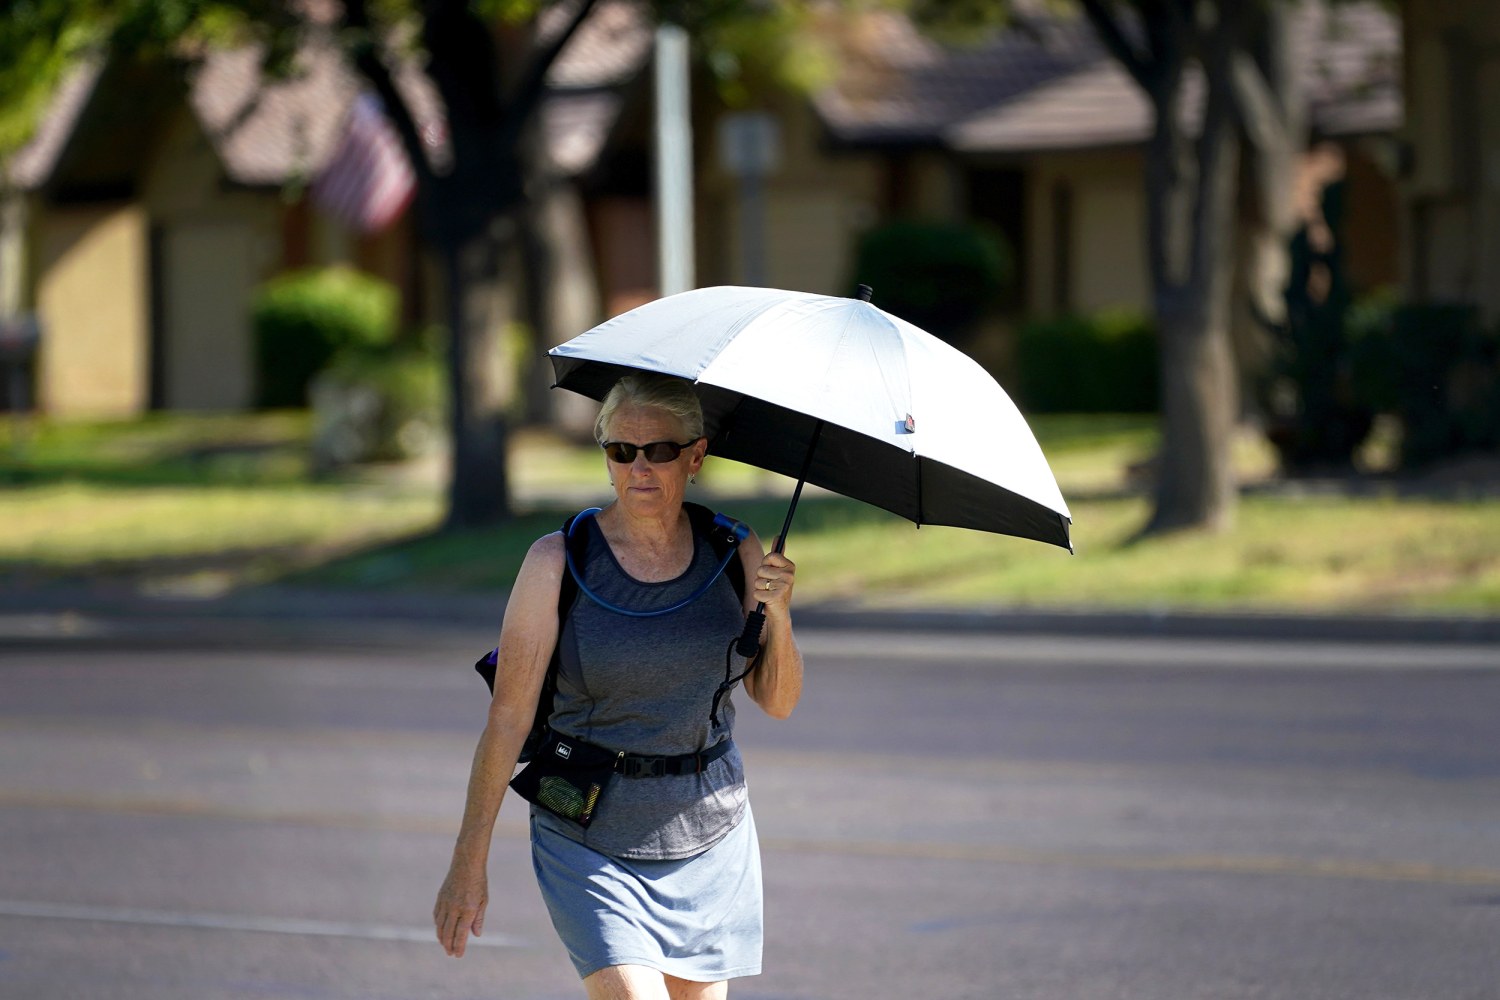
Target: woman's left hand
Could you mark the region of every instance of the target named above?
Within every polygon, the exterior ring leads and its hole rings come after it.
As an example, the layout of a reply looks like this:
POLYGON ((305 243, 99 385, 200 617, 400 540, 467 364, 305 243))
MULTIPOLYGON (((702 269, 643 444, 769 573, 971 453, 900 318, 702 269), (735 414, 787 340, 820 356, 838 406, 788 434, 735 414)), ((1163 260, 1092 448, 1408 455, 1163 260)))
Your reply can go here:
POLYGON ((772 551, 765 555, 756 571, 754 582, 755 598, 766 605, 767 618, 783 617, 788 614, 795 578, 796 565, 781 553, 774 551, 774 546, 772 551))

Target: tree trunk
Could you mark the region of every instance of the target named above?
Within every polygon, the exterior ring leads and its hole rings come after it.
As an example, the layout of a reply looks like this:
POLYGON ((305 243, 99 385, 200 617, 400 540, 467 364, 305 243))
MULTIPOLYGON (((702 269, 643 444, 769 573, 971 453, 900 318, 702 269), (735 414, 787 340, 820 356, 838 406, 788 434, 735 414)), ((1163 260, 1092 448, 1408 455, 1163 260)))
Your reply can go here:
POLYGON ((494 315, 493 288, 496 249, 488 238, 476 237, 464 242, 448 241, 441 247, 448 315, 451 454, 446 527, 470 527, 503 520, 511 515, 506 463, 508 435, 499 367, 499 326, 494 315))
POLYGON ((1223 530, 1232 523, 1237 488, 1232 457, 1238 400, 1233 350, 1229 336, 1230 302, 1235 246, 1234 227, 1240 146, 1227 85, 1227 74, 1215 68, 1211 57, 1205 69, 1207 90, 1203 120, 1193 156, 1176 118, 1177 86, 1167 84, 1152 94, 1157 123, 1148 155, 1148 229, 1152 260, 1153 295, 1160 336, 1162 438, 1152 515, 1142 532, 1147 535, 1192 528, 1223 530))
POLYGON ((1248 32, 1247 53, 1241 58, 1258 71, 1254 81, 1237 78, 1242 88, 1242 117, 1249 142, 1244 161, 1238 247, 1231 332, 1243 399, 1252 400, 1267 368, 1272 349, 1269 325, 1285 322, 1285 294, 1290 272, 1290 242, 1299 224, 1297 183, 1307 139, 1307 100, 1297 67, 1305 57, 1304 37, 1321 37, 1324 29, 1319 20, 1327 15, 1326 9, 1300 4, 1273 3, 1255 6, 1248 32))
POLYGON ((1284 292, 1287 276, 1287 248, 1274 228, 1264 225, 1256 210, 1242 198, 1238 211, 1239 223, 1235 255, 1236 264, 1231 293, 1230 337, 1237 371, 1237 381, 1243 418, 1264 417, 1263 386, 1273 352, 1272 329, 1285 318, 1284 292))
POLYGON ((539 42, 535 19, 518 25, 486 14, 465 0, 424 0, 419 39, 426 53, 425 72, 441 100, 447 140, 437 157, 429 157, 428 142, 392 71, 383 60, 369 12, 370 0, 343 0, 343 32, 351 61, 381 97, 419 178, 418 206, 424 243, 438 253, 443 271, 448 313, 451 452, 447 526, 464 526, 493 522, 511 516, 504 456, 508 437, 505 409, 514 378, 497 343, 503 325, 494 300, 504 255, 497 248, 500 230, 514 229, 517 214, 526 203, 527 159, 517 154, 528 134, 535 139, 548 71, 598 1, 583 0, 573 5, 563 29, 539 42))
POLYGON ((1227 327, 1226 295, 1211 289, 1194 290, 1179 311, 1159 311, 1162 390, 1162 435, 1154 511, 1144 533, 1151 534, 1189 528, 1224 529, 1231 525, 1237 490, 1232 459, 1233 434, 1237 413, 1234 360, 1227 327))

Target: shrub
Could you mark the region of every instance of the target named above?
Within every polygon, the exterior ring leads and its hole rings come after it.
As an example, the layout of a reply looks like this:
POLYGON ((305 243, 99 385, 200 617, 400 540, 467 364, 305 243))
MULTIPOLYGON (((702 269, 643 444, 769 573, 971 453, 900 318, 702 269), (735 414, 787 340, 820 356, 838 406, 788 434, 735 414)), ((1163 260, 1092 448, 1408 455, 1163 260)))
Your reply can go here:
POLYGON ((1356 304, 1350 313, 1352 367, 1357 395, 1374 410, 1396 416, 1401 426, 1400 466, 1410 469, 1462 453, 1500 448, 1500 330, 1485 330, 1476 306, 1453 303, 1397 304, 1393 298, 1383 297, 1356 304))
POLYGON ((311 388, 314 412, 313 465, 320 473, 345 465, 374 461, 395 461, 416 456, 431 450, 442 437, 445 414, 444 368, 432 351, 413 347, 376 349, 346 348, 313 381, 311 388))
POLYGON ((1395 311, 1391 325, 1388 369, 1394 377, 1395 411, 1402 424, 1401 464, 1410 467, 1466 452, 1500 448, 1500 335, 1481 326, 1477 307, 1456 304, 1405 305, 1395 311))
POLYGON ((1346 325, 1350 368, 1355 397, 1376 412, 1393 413, 1398 406, 1398 391, 1396 373, 1391 370, 1391 342, 1396 314, 1401 305, 1396 289, 1387 287, 1354 299, 1347 310, 1346 325))
POLYGON ((1019 400, 1031 412, 1151 413, 1158 408, 1159 388, 1157 333, 1151 321, 1135 311, 1113 310, 1090 316, 1070 316, 1028 322, 1019 329, 1016 349, 1019 400))
POLYGON ((998 232, 974 224, 903 220, 884 224, 863 234, 856 251, 855 282, 873 287, 875 305, 949 342, 960 343, 967 340, 986 313, 994 308, 1002 292, 1013 279, 1013 267, 1009 249, 998 232))
POLYGON ((309 382, 344 348, 376 349, 390 344, 396 332, 398 298, 394 287, 380 279, 343 267, 291 272, 268 281, 256 294, 252 308, 257 377, 257 404, 263 408, 307 406, 309 382))

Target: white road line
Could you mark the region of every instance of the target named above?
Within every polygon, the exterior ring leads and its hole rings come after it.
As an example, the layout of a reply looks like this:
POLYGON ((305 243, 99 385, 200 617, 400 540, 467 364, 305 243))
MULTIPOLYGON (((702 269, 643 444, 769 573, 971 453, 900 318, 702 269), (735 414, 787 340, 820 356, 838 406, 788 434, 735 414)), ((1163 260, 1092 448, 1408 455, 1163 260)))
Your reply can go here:
MULTIPOLYGON (((185 912, 12 900, 0 900, 0 916, 113 923, 152 926, 269 933, 299 936, 346 938, 373 941, 414 942, 439 946, 433 929, 394 925, 339 922, 307 919, 185 912)), ((530 945, 525 939, 496 933, 469 939, 473 947, 525 948, 530 945)))

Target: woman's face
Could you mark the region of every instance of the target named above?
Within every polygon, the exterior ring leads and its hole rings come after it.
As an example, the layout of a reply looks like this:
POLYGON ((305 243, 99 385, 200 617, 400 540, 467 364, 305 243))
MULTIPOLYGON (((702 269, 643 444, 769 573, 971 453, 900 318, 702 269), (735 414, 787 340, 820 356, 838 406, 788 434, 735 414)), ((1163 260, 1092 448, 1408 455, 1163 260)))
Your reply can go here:
MULTIPOLYGON (((606 458, 606 465, 618 500, 627 511, 639 515, 675 512, 682 502, 689 476, 700 471, 708 443, 700 439, 682 451, 674 461, 652 464, 640 450, 631 463, 617 463, 606 458)), ((606 429, 605 441, 643 445, 663 441, 683 443, 689 438, 676 417, 658 408, 624 403, 614 412, 606 429)))

